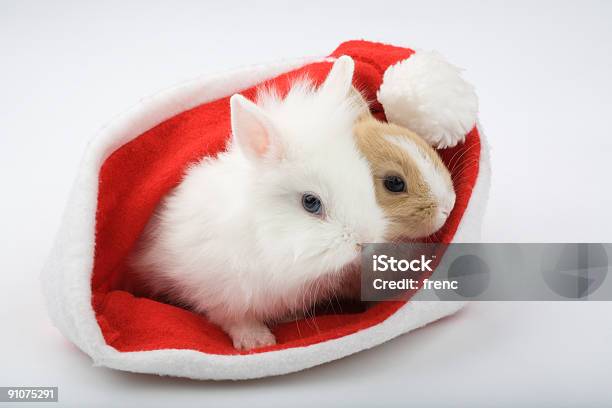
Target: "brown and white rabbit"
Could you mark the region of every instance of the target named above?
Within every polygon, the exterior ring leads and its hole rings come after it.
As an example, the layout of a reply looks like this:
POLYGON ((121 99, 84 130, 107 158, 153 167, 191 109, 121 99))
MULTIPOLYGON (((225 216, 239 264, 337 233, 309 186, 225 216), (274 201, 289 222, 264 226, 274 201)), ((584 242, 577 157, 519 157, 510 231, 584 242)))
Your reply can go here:
POLYGON ((386 240, 415 239, 427 237, 442 227, 454 206, 456 197, 450 173, 438 154, 427 142, 409 129, 390 123, 380 121, 371 115, 363 98, 354 90, 351 97, 358 100, 362 107, 362 113, 356 123, 354 129, 356 140, 360 149, 369 162, 373 176, 377 200, 383 209, 390 223, 385 236, 386 240))

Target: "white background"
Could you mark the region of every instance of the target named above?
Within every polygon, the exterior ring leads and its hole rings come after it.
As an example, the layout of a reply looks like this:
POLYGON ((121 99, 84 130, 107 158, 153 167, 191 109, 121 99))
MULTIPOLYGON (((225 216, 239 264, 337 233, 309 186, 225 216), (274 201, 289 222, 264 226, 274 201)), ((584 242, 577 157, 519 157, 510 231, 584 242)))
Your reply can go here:
POLYGON ((483 234, 485 242, 604 242, 612 240, 610 171, 612 151, 610 120, 612 113, 612 3, 603 1, 421 2, 335 2, 329 1, 288 2, 176 2, 0 2, 0 341, 0 386, 59 386, 62 405, 126 405, 261 406, 392 405, 439 406, 448 405, 489 406, 493 405, 594 406, 611 405, 610 376, 612 369, 612 303, 475 303, 459 314, 367 352, 297 374, 247 382, 199 382, 123 373, 91 366, 90 359, 67 342, 47 320, 37 279, 58 225, 76 169, 87 142, 104 123, 149 94, 192 77, 239 66, 297 56, 329 54, 343 40, 362 38, 439 51, 454 63, 466 69, 465 76, 476 85, 480 100, 480 118, 492 146, 493 182, 483 234))

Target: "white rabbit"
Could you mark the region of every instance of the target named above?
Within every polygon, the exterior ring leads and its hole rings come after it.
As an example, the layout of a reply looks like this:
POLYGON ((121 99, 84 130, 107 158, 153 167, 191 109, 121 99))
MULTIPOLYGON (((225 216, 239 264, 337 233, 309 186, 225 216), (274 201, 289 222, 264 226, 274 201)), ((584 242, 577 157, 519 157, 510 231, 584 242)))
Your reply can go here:
POLYGON ((156 293, 164 293, 176 301, 206 315, 228 333, 237 349, 245 350, 275 344, 275 338, 266 324, 303 310, 346 286, 345 281, 354 278, 354 265, 358 262, 362 243, 381 241, 386 231, 387 223, 384 213, 377 203, 370 168, 354 141, 353 126, 360 112, 359 106, 350 96, 354 62, 348 57, 341 57, 335 63, 324 83, 317 89, 307 80, 295 82, 284 99, 271 90, 260 92, 257 105, 237 94, 230 99, 232 136, 227 151, 214 158, 207 158, 189 168, 182 181, 162 203, 145 231, 133 260, 134 268, 156 293))

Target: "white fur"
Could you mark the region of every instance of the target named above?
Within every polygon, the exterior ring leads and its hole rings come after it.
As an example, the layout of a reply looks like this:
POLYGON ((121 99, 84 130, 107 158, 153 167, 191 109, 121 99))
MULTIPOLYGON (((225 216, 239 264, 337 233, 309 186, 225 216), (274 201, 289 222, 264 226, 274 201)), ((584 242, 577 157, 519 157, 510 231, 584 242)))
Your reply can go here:
POLYGON ((376 96, 383 106, 388 120, 411 129, 425 139, 431 145, 438 148, 452 147, 464 141, 466 134, 475 126, 478 110, 478 100, 472 85, 465 81, 460 74, 461 70, 447 62, 437 52, 420 51, 390 67, 385 71, 382 84, 376 96))
MULTIPOLYGON (((304 347, 290 348, 272 352, 241 355, 219 355, 184 349, 167 349, 133 352, 121 352, 108 345, 104 340, 91 303, 92 264, 95 242, 95 227, 99 169, 104 160, 118 148, 143 132, 184 110, 235 92, 309 63, 322 60, 311 58, 245 68, 220 75, 210 76, 190 81, 143 100, 103 129, 89 145, 82 161, 53 247, 41 277, 48 311, 53 322, 63 335, 91 357, 95 365, 133 372, 184 377, 203 380, 249 379, 290 373, 335 360, 375 346, 453 313, 463 306, 457 302, 408 302, 383 322, 349 335, 304 347)), ((485 135, 480 131, 482 144, 479 175, 469 203, 453 241, 459 242, 477 242, 490 184, 489 158, 485 135)))
POLYGON ((215 158, 207 158, 189 169, 181 183, 164 202, 146 232, 134 264, 156 292, 168 292, 177 300, 208 316, 228 332, 237 348, 245 349, 272 344, 274 339, 264 324, 312 306, 315 301, 340 289, 349 266, 358 259, 361 243, 382 241, 387 222, 376 200, 368 163, 357 150, 352 134, 352 126, 359 112, 357 106, 350 104, 348 98, 353 70, 352 59, 338 59, 324 85, 317 92, 308 81, 296 82, 283 100, 272 90, 265 90, 260 94, 258 106, 237 95, 231 98, 233 137, 229 150, 215 158), (302 194, 308 192, 318 194, 324 206, 324 215, 319 217, 304 211, 301 202, 302 194))

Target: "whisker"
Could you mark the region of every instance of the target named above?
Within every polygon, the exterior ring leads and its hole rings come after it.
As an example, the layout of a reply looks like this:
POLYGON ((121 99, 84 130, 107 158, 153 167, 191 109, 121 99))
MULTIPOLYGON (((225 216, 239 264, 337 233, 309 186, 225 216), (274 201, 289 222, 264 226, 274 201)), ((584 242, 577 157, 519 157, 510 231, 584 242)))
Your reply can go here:
POLYGON ((463 169, 470 166, 474 165, 475 163, 479 163, 479 160, 475 159, 471 159, 467 161, 462 163, 458 168, 458 171, 457 168, 450 178, 455 179, 459 177, 463 169))
POLYGON ((479 161, 475 159, 471 160, 473 161, 469 161, 462 165, 461 169, 455 174, 453 175, 452 180, 453 182, 458 181, 460 181, 458 179, 468 170, 475 167, 475 165, 479 163, 479 161))
POLYGON ((452 173, 453 164, 453 161, 458 155, 462 153, 465 149, 458 149, 453 155, 448 162, 448 164, 447 166, 452 173))
POLYGON ((480 144, 474 144, 465 149, 463 149, 463 153, 458 157, 456 159, 454 165, 455 166, 460 163, 461 159, 468 153, 470 153, 475 149, 480 148, 480 144))
MULTIPOLYGON (((460 155, 456 160, 454 164, 452 164, 449 160, 449 166, 451 169, 450 171, 451 173, 455 171, 456 166, 460 164, 462 159, 469 151, 480 145, 474 144, 465 149, 462 150, 460 155)), ((458 152, 453 155, 453 158, 455 158, 459 152, 458 152)))

